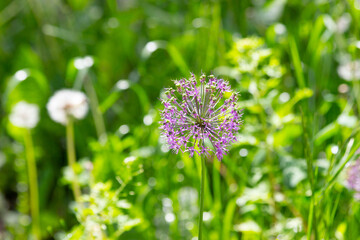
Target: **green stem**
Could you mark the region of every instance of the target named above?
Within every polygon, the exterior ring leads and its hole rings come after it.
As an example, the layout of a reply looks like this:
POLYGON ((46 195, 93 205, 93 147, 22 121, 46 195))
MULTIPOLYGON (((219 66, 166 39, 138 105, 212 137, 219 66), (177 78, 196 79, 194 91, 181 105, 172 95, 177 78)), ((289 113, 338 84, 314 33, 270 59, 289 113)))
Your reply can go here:
POLYGON ((218 160, 214 158, 213 161, 213 183, 215 196, 214 197, 215 201, 216 209, 220 212, 222 208, 221 197, 221 180, 220 176, 221 166, 221 162, 218 160))
POLYGON ((100 110, 98 98, 94 87, 92 83, 88 73, 89 69, 87 68, 85 69, 79 70, 74 83, 73 89, 80 90, 82 86, 84 86, 86 93, 89 97, 90 101, 90 107, 91 111, 94 121, 96 132, 99 139, 106 140, 107 136, 106 134, 106 130, 104 120, 102 115, 102 111, 100 110))
POLYGON ((72 189, 74 194, 75 200, 78 204, 80 201, 81 191, 80 186, 78 182, 76 171, 76 158, 74 140, 74 131, 73 118, 72 120, 70 116, 68 119, 68 123, 66 126, 67 149, 68 164, 71 169, 72 169, 73 173, 72 189))
POLYGON ((39 206, 39 194, 37 182, 37 174, 36 163, 35 159, 33 143, 30 130, 26 129, 24 138, 26 153, 27 166, 29 183, 30 197, 30 207, 33 224, 32 222, 32 231, 35 239, 39 240, 40 239, 41 239, 40 221, 39 206))
MULTIPOLYGON (((222 198, 221 189, 221 179, 220 175, 221 167, 221 162, 214 157, 213 160, 213 180, 214 196, 214 200, 213 209, 220 217, 222 214, 222 207, 221 196, 222 198)), ((221 218, 219 217, 217 220, 218 239, 221 240, 223 239, 222 233, 222 229, 221 218)))
POLYGON ((201 180, 200 197, 200 207, 199 220, 199 224, 198 229, 199 227, 199 233, 198 240, 201 240, 202 238, 202 232, 203 218, 203 214, 204 196, 204 190, 205 172, 205 156, 201 156, 201 180))
POLYGON ((310 240, 311 238, 312 229, 313 225, 314 209, 314 200, 315 199, 311 198, 310 209, 309 208, 308 221, 308 225, 307 236, 307 240, 310 240))
POLYGON ((267 143, 266 136, 270 135, 270 131, 267 125, 267 120, 265 112, 265 108, 263 110, 260 117, 261 117, 261 122, 263 129, 264 134, 265 132, 265 139, 263 140, 265 144, 266 155, 265 156, 265 162, 268 166, 270 170, 269 171, 268 176, 269 174, 270 192, 271 201, 270 204, 274 209, 274 213, 272 215, 272 225, 276 225, 277 217, 276 219, 276 214, 278 211, 278 207, 275 200, 276 179, 273 173, 276 172, 275 165, 271 156, 271 151, 270 147, 267 143))
MULTIPOLYGON (((303 132, 304 152, 307 164, 307 172, 309 180, 311 191, 311 202, 308 217, 308 224, 307 239, 309 240, 311 239, 312 231, 314 231, 314 239, 316 240, 318 239, 317 218, 317 211, 316 213, 317 204, 315 195, 316 189, 315 190, 316 179, 317 175, 314 174, 313 161, 313 155, 312 150, 310 146, 310 142, 308 132, 308 121, 301 108, 302 122, 303 132)), ((318 172, 317 168, 315 171, 318 172)))
POLYGON ((359 97, 360 93, 360 85, 359 81, 353 81, 354 88, 353 88, 355 99, 357 103, 357 108, 359 115, 360 113, 360 95, 359 97))
POLYGON ((104 120, 101 111, 100 111, 98 99, 93 85, 88 76, 86 74, 84 81, 84 87, 90 99, 90 106, 94 121, 97 134, 99 139, 103 138, 106 139, 106 130, 104 120))

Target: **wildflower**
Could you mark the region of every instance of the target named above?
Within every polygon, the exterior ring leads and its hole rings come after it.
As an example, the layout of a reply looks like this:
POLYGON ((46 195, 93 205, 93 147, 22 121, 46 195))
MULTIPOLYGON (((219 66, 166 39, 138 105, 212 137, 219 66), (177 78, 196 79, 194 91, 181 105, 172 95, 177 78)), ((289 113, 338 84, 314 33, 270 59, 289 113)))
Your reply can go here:
POLYGON ((349 29, 351 22, 351 15, 349 13, 345 13, 337 20, 336 25, 336 29, 339 34, 343 34, 344 33, 349 29))
POLYGON ((39 121, 39 107, 35 104, 31 104, 24 101, 21 101, 16 104, 12 110, 12 111, 9 117, 11 123, 17 127, 26 128, 30 129, 35 127, 39 121))
POLYGON ((360 60, 356 60, 340 65, 337 69, 337 71, 340 77, 347 81, 360 80, 360 60))
POLYGON ((34 128, 38 124, 39 120, 39 107, 35 104, 31 104, 24 101, 19 101, 13 108, 11 113, 9 117, 10 122, 14 125, 18 127, 25 128, 24 135, 24 141, 26 153, 27 169, 28 178, 29 194, 30 212, 32 220, 32 229, 33 239, 40 239, 41 233, 39 206, 39 202, 38 199, 39 193, 37 181, 37 173, 33 142, 30 129, 34 128))
POLYGON ((79 91, 71 90, 67 89, 63 89, 58 91, 52 96, 47 104, 47 108, 50 116, 53 120, 64 125, 68 124, 69 117, 72 117, 76 119, 81 119, 85 117, 88 111, 88 103, 87 98, 85 94, 79 91))
POLYGON ((358 160, 351 164, 347 169, 347 184, 348 188, 355 191, 356 192, 354 196, 356 199, 360 200, 360 159, 358 159, 358 160))
POLYGON ((92 57, 88 56, 87 56, 83 58, 77 58, 74 60, 74 64, 75 68, 77 68, 78 70, 87 69, 85 68, 90 68, 94 63, 94 59, 92 57))
POLYGON ((197 81, 193 74, 190 79, 175 80, 176 91, 171 88, 167 89, 166 94, 167 100, 162 100, 162 104, 164 105, 164 109, 161 114, 162 119, 161 124, 162 133, 167 140, 170 149, 172 149, 177 153, 179 150, 189 152, 191 157, 196 151, 199 155, 209 153, 210 149, 205 146, 205 141, 209 140, 213 147, 219 160, 223 159, 223 155, 227 153, 227 148, 231 142, 236 141, 235 133, 240 129, 242 112, 237 107, 238 94, 233 92, 229 98, 225 98, 225 93, 231 93, 231 89, 228 82, 222 79, 218 79, 211 74, 206 81, 205 75, 201 75, 199 87, 197 81))

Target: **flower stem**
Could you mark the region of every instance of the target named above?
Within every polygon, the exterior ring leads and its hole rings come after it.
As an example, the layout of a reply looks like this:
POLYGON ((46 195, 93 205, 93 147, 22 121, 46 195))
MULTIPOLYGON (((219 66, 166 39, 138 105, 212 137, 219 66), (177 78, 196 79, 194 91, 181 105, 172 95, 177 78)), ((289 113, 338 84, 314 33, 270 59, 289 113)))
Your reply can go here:
POLYGON ((308 174, 311 191, 311 200, 310 207, 308 215, 308 225, 307 238, 308 240, 313 239, 317 240, 318 238, 317 219, 317 211, 316 213, 317 208, 316 195, 315 197, 316 191, 315 187, 316 185, 317 168, 316 171, 315 169, 316 175, 314 173, 313 157, 313 153, 310 144, 309 131, 307 127, 308 125, 309 127, 308 121, 309 123, 309 116, 305 116, 301 108, 302 121, 303 133, 304 150, 304 154, 306 159, 307 167, 307 174, 308 174), (312 238, 312 233, 314 230, 314 238, 312 238))
POLYGON ((84 86, 85 90, 90 98, 90 106, 94 121, 97 134, 99 139, 103 138, 106 139, 106 130, 104 120, 101 112, 99 108, 99 102, 96 93, 95 89, 88 75, 86 75, 84 81, 84 86))
POLYGON ((74 133, 73 118, 72 120, 69 116, 68 123, 66 126, 67 149, 68 164, 71 169, 72 169, 73 173, 72 188, 75 199, 75 200, 78 204, 80 201, 81 191, 80 186, 78 182, 76 171, 76 158, 74 140, 74 133))
POLYGON ((201 180, 200 197, 200 205, 199 222, 199 227, 198 225, 199 231, 198 240, 201 240, 202 238, 202 232, 203 218, 203 214, 204 196, 204 190, 205 172, 205 156, 201 156, 201 180))
POLYGON ((35 239, 39 240, 40 239, 41 239, 40 221, 39 206, 39 194, 37 182, 37 172, 35 159, 33 143, 30 130, 26 129, 24 138, 26 153, 27 166, 29 183, 30 197, 30 209, 32 220, 32 231, 35 239))

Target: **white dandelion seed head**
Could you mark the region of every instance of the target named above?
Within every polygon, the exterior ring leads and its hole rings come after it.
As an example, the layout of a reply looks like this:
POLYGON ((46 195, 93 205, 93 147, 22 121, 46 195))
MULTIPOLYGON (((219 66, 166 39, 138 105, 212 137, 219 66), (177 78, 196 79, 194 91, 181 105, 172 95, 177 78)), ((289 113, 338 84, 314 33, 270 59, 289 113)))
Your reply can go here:
POLYGON ((90 56, 86 56, 83 58, 76 58, 74 61, 74 65, 76 69, 80 70, 84 69, 89 68, 94 65, 94 59, 90 56))
POLYGON ((349 28, 351 23, 351 15, 349 13, 345 13, 340 17, 336 23, 337 32, 341 34, 345 33, 349 28))
POLYGON ((15 78, 19 81, 24 81, 28 76, 29 75, 27 71, 25 70, 20 70, 16 72, 14 76, 15 76, 15 78))
POLYGON ((66 125, 68 122, 68 117, 72 117, 76 119, 83 119, 86 115, 88 111, 88 102, 87 98, 85 94, 79 91, 67 89, 63 89, 56 92, 50 99, 47 104, 47 109, 51 118, 56 122, 66 125))
POLYGON ((337 70, 339 76, 345 80, 348 81, 355 81, 360 80, 360 60, 356 60, 354 61, 348 62, 339 66, 337 70))
POLYGON ((21 101, 16 104, 13 108, 11 113, 9 117, 10 122, 15 126, 23 128, 27 128, 30 129, 35 127, 39 121, 39 107, 35 104, 31 104, 24 101, 21 101))

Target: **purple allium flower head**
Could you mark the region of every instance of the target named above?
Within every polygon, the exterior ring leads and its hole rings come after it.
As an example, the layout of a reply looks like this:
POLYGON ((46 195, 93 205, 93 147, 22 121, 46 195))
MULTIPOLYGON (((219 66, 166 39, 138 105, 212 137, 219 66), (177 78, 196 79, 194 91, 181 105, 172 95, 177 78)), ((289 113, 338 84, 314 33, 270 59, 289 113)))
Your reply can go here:
POLYGON ((355 191, 355 193, 354 197, 359 200, 360 200, 360 159, 358 159, 358 160, 351 164, 347 167, 347 184, 348 188, 355 191))
POLYGON ((222 79, 218 79, 211 74, 207 79, 205 75, 200 76, 200 84, 193 73, 189 79, 174 80, 176 89, 168 88, 165 93, 167 99, 162 101, 164 108, 161 114, 161 128, 163 136, 166 138, 170 149, 173 149, 177 154, 179 150, 189 152, 191 158, 196 151, 199 155, 209 153, 210 149, 204 145, 207 138, 212 145, 219 160, 227 153, 229 144, 236 141, 235 133, 240 129, 242 114, 236 103, 238 99, 238 93, 232 92, 228 82, 222 79), (223 95, 231 95, 228 99, 223 95))

